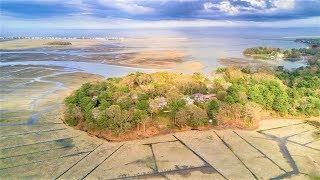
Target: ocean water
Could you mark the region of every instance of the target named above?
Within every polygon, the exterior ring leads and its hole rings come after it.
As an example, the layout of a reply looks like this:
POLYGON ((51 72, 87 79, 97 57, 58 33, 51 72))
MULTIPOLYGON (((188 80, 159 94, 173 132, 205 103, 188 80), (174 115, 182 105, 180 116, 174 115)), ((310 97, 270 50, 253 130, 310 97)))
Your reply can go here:
MULTIPOLYGON (((1 31, 1 37, 24 36, 49 37, 90 37, 94 38, 103 37, 111 37, 124 38, 139 39, 138 43, 128 44, 125 51, 113 52, 114 53, 135 52, 147 50, 179 50, 185 52, 189 60, 194 60, 199 61, 205 65, 204 71, 208 72, 221 65, 218 58, 243 58, 242 53, 243 49, 256 46, 269 46, 283 48, 300 48, 306 45, 294 42, 294 39, 305 37, 320 37, 320 28, 235 28, 207 27, 205 28, 182 28, 160 29, 93 29, 81 30, 77 29, 65 30, 34 30, 30 29, 26 30, 21 29, 9 30, 5 30, 1 31)), ((304 63, 299 62, 293 63, 287 62, 283 62, 279 64, 291 67, 298 67, 304 63)), ((23 51, 15 52, 10 52, 2 51, 1 54, 10 53, 14 56, 19 57, 19 53, 24 53, 23 51)), ((109 70, 114 66, 107 66, 106 70, 115 71, 122 71, 120 67, 113 70, 109 70)), ((70 67, 70 61, 67 59, 65 63, 65 67, 70 67)), ((33 60, 20 58, 22 62, 30 62, 33 60)), ((81 69, 81 65, 75 62, 74 66, 81 69)), ((123 68, 123 72, 128 72, 128 69, 123 68)), ((93 70, 88 71, 88 69, 82 68, 85 71, 92 72, 93 70)), ((68 53, 80 53, 78 52, 70 51, 68 53)), ((20 61, 18 57, 14 64, 20 61)), ((11 63, 7 61, 4 65, 8 65, 11 63)), ((58 64, 64 66, 63 62, 58 64)), ((91 52, 83 52, 86 53, 93 53, 91 52)), ((32 63, 37 65, 37 62, 32 63)), ((43 50, 39 49, 38 52, 43 50)), ((39 64, 45 64, 39 62, 39 64)))

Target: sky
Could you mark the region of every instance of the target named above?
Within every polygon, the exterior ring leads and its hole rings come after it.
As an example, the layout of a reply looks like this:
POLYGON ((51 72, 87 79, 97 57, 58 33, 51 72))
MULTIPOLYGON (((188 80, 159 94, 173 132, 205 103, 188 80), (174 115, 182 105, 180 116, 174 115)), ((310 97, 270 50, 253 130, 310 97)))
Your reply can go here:
POLYGON ((85 29, 114 28, 137 28, 170 27, 227 26, 240 26, 271 27, 320 27, 320 0, 0 0, 1 12, 0 16, 1 24, 1 28, 81 28, 85 29))

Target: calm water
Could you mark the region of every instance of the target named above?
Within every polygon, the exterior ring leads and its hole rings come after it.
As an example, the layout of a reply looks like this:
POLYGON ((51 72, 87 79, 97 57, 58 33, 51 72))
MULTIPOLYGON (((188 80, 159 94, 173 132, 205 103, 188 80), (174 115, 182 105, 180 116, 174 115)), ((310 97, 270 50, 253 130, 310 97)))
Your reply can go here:
MULTIPOLYGON (((181 50, 187 53, 190 60, 197 60, 203 63, 206 67, 204 71, 208 72, 221 65, 218 61, 219 58, 238 57, 242 57, 241 53, 244 48, 256 46, 270 46, 284 48, 299 48, 305 45, 293 42, 294 39, 300 37, 320 37, 320 28, 286 28, 282 29, 264 28, 217 28, 211 27, 209 28, 186 28, 164 29, 148 29, 150 30, 136 29, 80 30, 4 30, 0 33, 2 37, 13 36, 17 36, 70 37, 121 37, 125 38, 140 39, 139 43, 129 44, 125 52, 132 52, 141 51, 146 49, 159 50, 181 50)), ((111 72, 118 71, 129 72, 128 68, 109 66, 104 66, 105 70, 111 72)), ((91 69, 84 68, 83 64, 76 62, 71 65, 81 69, 92 73, 95 68, 91 69)), ((285 63, 281 64, 290 67, 297 67, 301 65, 301 62, 293 63, 285 63)), ((66 59, 65 63, 61 62, 58 65, 70 67, 70 62, 66 59)), ((14 55, 19 57, 19 54, 24 52, 10 52, 14 55)), ((21 58, 21 60, 31 62, 33 59, 25 59, 21 58)), ((76 52, 70 51, 67 53, 83 53, 78 51, 76 52)), ((17 59, 15 64, 21 61, 17 59)), ((4 65, 10 64, 10 62, 6 62, 4 65)), ((37 62, 41 65, 46 63, 37 62)), ((123 53, 121 51, 112 53, 123 53)), ((88 54, 93 52, 84 52, 88 54)), ((0 52, 3 54, 8 52, 0 52)), ((35 61, 33 64, 38 64, 35 61)), ((96 73, 100 74, 100 71, 96 73)))

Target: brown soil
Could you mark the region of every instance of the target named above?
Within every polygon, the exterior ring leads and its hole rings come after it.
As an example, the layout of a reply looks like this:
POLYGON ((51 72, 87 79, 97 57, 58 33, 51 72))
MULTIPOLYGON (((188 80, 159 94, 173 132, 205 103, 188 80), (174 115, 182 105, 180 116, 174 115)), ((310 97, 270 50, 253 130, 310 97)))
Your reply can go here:
MULTIPOLYGON (((160 129, 159 127, 155 126, 151 126, 147 128, 146 128, 145 132, 142 130, 137 129, 118 135, 118 136, 109 131, 99 131, 93 132, 87 131, 89 134, 105 139, 109 141, 127 141, 129 140, 142 139, 157 136, 173 133, 178 132, 189 131, 193 129, 189 127, 188 127, 180 129, 160 129)), ((205 127, 200 127, 196 130, 200 130, 200 131, 212 129, 212 127, 207 126, 205 127)))
POLYGON ((193 130, 204 131, 209 130, 213 128, 214 127, 210 125, 202 126, 197 128, 185 127, 178 129, 160 128, 156 123, 152 122, 146 122, 145 125, 146 126, 140 125, 136 128, 129 131, 125 133, 118 134, 118 135, 113 133, 109 130, 101 130, 90 128, 89 128, 87 124, 83 123, 80 123, 76 126, 73 128, 87 132, 89 135, 104 139, 108 141, 118 142, 125 141, 140 139, 163 135, 178 132, 188 131, 193 130))
POLYGON ((254 130, 258 129, 259 125, 260 124, 256 123, 253 125, 249 127, 244 127, 244 126, 240 124, 235 123, 233 124, 223 125, 219 125, 214 128, 216 129, 220 129, 218 130, 226 129, 230 129, 237 130, 235 129, 240 130, 238 129, 243 130, 254 130))

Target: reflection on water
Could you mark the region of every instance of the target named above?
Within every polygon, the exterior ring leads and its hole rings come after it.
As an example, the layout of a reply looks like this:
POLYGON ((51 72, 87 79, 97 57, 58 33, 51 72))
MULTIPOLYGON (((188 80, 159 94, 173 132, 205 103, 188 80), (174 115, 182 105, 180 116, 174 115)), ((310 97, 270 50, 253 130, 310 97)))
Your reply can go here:
MULTIPOLYGON (((295 37, 312 36, 320 36, 320 28, 286 28, 282 29, 264 28, 221 28, 209 27, 207 28, 185 28, 163 29, 133 29, 83 30, 52 30, 48 31, 44 30, 36 31, 9 30, 1 32, 2 36, 39 36, 70 37, 123 37, 126 41, 107 41, 103 45, 86 48, 54 50, 46 48, 20 51, 1 51, 1 61, 9 62, 14 61, 65 61, 67 62, 57 64, 68 67, 75 66, 81 66, 81 69, 90 72, 106 75, 110 72, 112 74, 122 74, 136 69, 128 68, 118 68, 106 65, 100 66, 93 71, 89 68, 85 68, 85 63, 73 63, 68 61, 105 62, 104 59, 121 60, 127 57, 123 54, 127 54, 149 50, 175 50, 182 51, 186 54, 187 60, 194 60, 199 61, 206 67, 203 72, 209 72, 213 69, 221 65, 218 58, 243 58, 242 53, 243 49, 255 46, 270 46, 282 48, 295 48, 306 47, 302 44, 293 42, 295 37)), ((279 64, 289 68, 298 67, 304 64, 303 62, 280 62, 279 64)), ((45 62, 37 62, 42 64, 45 62)), ((38 64, 36 62, 31 64, 38 64)))
POLYGON ((127 74, 131 72, 137 72, 135 71, 144 72, 152 72, 156 70, 137 68, 125 67, 112 65, 96 63, 85 62, 65 61, 17 61, 15 62, 4 62, 0 63, 0 67, 7 66, 26 65, 30 65, 51 66, 55 66, 67 68, 67 70, 80 71, 82 71, 88 73, 100 75, 105 77, 109 77, 122 76, 127 74))

